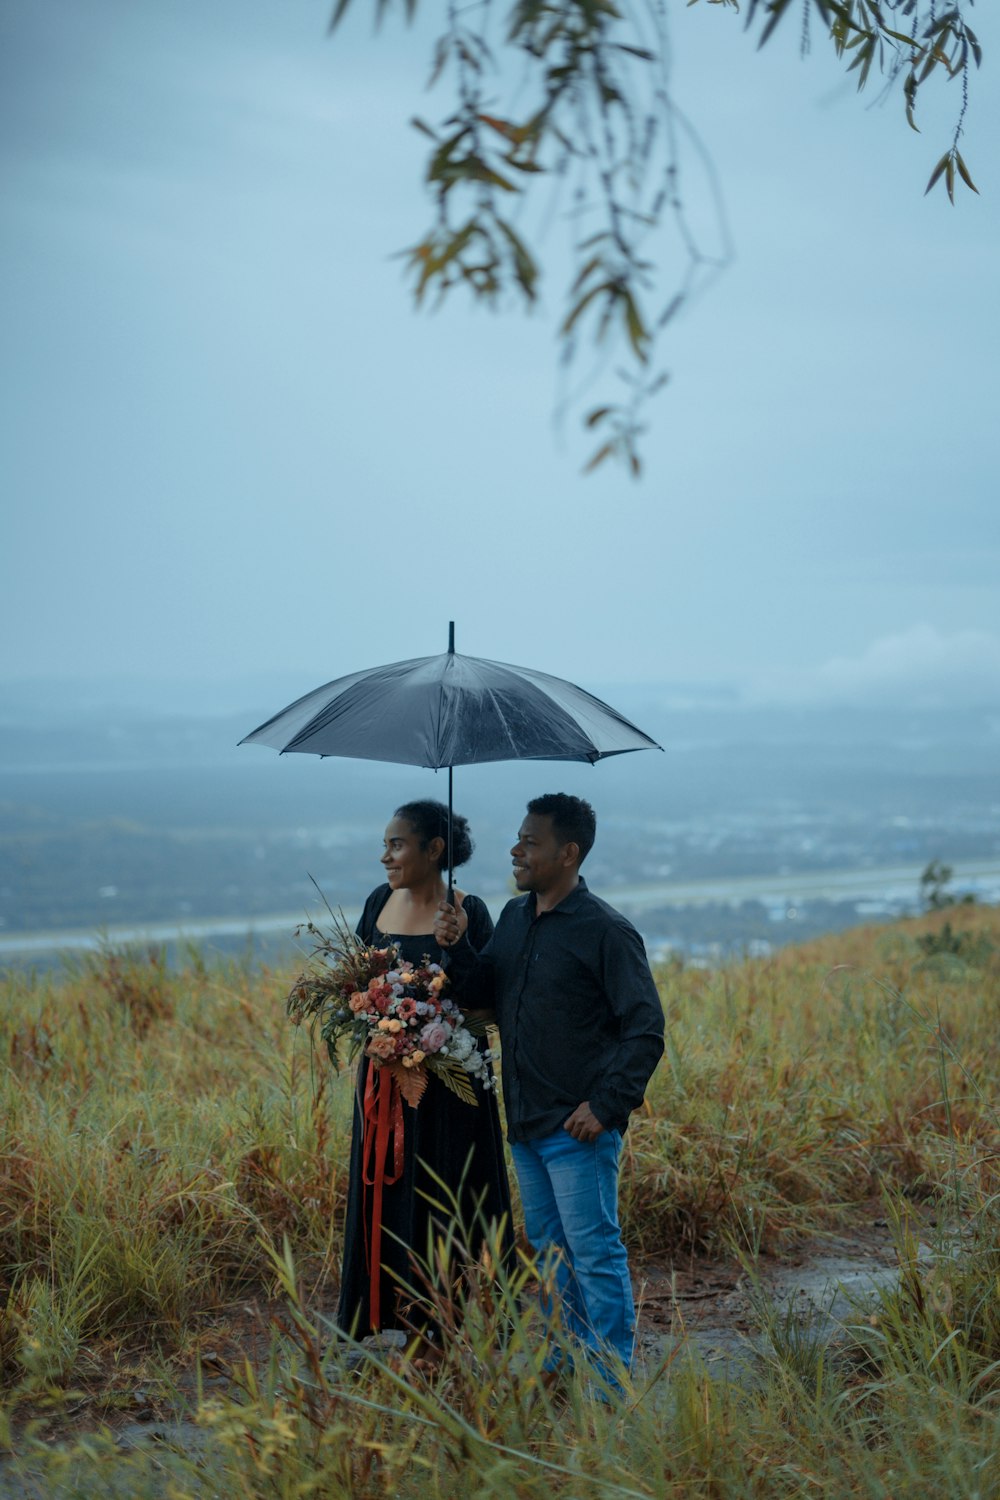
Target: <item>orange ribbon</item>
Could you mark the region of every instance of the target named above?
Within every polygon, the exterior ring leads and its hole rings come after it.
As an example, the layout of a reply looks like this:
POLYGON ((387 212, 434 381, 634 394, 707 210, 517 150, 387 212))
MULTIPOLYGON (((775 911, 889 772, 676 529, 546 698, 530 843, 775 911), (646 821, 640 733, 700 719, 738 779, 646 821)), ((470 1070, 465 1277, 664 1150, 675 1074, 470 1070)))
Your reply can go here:
POLYGON ((363 1104, 363 1182, 371 1191, 370 1232, 366 1224, 365 1238, 366 1262, 370 1281, 369 1320, 374 1330, 380 1329, 381 1311, 381 1262, 383 1189, 399 1181, 403 1171, 404 1157, 404 1131, 401 1093, 390 1069, 377 1066, 370 1060, 363 1104))

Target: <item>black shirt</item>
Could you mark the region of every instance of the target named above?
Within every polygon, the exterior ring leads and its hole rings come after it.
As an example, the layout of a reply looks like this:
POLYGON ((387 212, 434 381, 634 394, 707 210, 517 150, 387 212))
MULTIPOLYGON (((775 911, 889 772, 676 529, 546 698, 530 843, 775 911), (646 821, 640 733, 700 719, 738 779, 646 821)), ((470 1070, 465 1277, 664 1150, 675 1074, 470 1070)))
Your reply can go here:
POLYGON ((623 915, 589 891, 583 879, 557 907, 538 916, 534 892, 510 901, 500 916, 494 935, 478 958, 465 937, 449 951, 446 961, 458 1001, 468 1006, 485 1005, 495 1009, 502 1043, 502 1074, 509 1139, 528 1142, 556 1132, 580 1103, 587 1101, 604 1128, 625 1130, 630 1112, 641 1104, 646 1086, 663 1051, 664 1014, 640 936, 623 915))

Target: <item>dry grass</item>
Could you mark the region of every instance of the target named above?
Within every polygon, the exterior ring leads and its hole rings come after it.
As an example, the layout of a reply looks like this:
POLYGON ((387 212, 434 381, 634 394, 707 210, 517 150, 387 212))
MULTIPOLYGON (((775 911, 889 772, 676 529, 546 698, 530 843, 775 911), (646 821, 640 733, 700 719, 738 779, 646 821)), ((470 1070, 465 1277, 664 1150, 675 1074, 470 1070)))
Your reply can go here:
POLYGON ((730 1242, 777 1252, 802 1237, 847 1221, 854 1207, 885 1188, 917 1197, 956 1193, 970 1201, 998 1186, 996 1081, 1000 1073, 1000 920, 992 909, 960 908, 954 912, 888 929, 863 929, 714 971, 667 970, 662 986, 669 1027, 667 1056, 649 1093, 646 1110, 629 1131, 624 1210, 636 1247, 653 1256, 669 1255, 681 1247, 715 1250, 730 1242), (969 956, 926 952, 919 939, 938 935, 950 916, 953 931, 967 934, 969 956))
POLYGON ((1000 1352, 1000 1124, 1000 912, 965 907, 921 922, 846 934, 717 971, 666 969, 661 982, 669 1023, 669 1051, 629 1135, 622 1184, 623 1225, 634 1256, 667 1261, 701 1248, 726 1253, 780 1252, 807 1235, 845 1222, 878 1191, 900 1206, 900 1284, 842 1368, 774 1324, 774 1356, 753 1388, 714 1382, 680 1361, 638 1393, 626 1412, 594 1401, 576 1380, 558 1412, 538 1379, 538 1333, 518 1310, 525 1265, 507 1282, 488 1266, 472 1267, 461 1298, 431 1280, 427 1292, 450 1331, 444 1363, 430 1372, 370 1364, 361 1380, 346 1379, 299 1283, 332 1289, 339 1259, 351 1091, 282 1015, 287 976, 208 966, 197 953, 183 972, 169 972, 157 952, 110 953, 52 981, 9 977, 0 1005, 0 1387, 7 1390, 0 1425, 101 1382, 111 1365, 141 1369, 193 1346, 206 1322, 237 1299, 278 1296, 286 1309, 264 1362, 243 1371, 241 1392, 197 1405, 205 1445, 199 1457, 123 1458, 103 1439, 44 1451, 20 1428, 21 1455, 44 1471, 49 1494, 98 1493, 112 1471, 137 1496, 169 1494, 620 1495, 991 1495, 988 1461, 997 1449, 1000 1352), (940 1199, 951 1228, 966 1234, 961 1256, 946 1244, 931 1268, 918 1264, 902 1223, 907 1200, 940 1199))

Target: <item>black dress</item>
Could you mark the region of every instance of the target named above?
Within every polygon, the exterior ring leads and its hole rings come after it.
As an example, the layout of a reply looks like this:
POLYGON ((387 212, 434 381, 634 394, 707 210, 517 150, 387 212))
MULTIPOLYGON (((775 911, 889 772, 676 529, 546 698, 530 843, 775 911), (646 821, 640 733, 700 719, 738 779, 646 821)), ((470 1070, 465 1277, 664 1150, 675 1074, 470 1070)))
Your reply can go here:
MULTIPOLYGON (((366 1137, 365 1103, 372 1067, 367 1058, 360 1058, 355 1096, 341 1287, 337 1319, 339 1327, 360 1337, 374 1330, 403 1326, 400 1314, 413 1299, 412 1287, 420 1287, 411 1258, 426 1262, 432 1221, 452 1218, 442 1206, 442 1182, 457 1196, 462 1225, 472 1232, 470 1249, 476 1254, 475 1225, 504 1220, 503 1250, 509 1258, 513 1245, 510 1198, 496 1096, 476 1082, 477 1107, 463 1102, 440 1079, 429 1073, 426 1092, 416 1108, 394 1101, 402 1130, 401 1159, 389 1150, 384 1183, 378 1191, 371 1183, 372 1120, 366 1137), (381 1231, 375 1224, 375 1242, 382 1271, 376 1286, 372 1273, 373 1211, 381 1197, 381 1231)), ((425 956, 438 963, 443 955, 432 935, 398 935, 381 932, 376 921, 391 893, 387 883, 370 893, 356 930, 363 942, 374 946, 397 945, 402 959, 417 965, 425 956)), ((488 910, 479 898, 469 895, 464 898, 470 941, 477 951, 484 947, 494 929, 488 910)), ((377 1080, 379 1090, 391 1081, 387 1074, 377 1080)))

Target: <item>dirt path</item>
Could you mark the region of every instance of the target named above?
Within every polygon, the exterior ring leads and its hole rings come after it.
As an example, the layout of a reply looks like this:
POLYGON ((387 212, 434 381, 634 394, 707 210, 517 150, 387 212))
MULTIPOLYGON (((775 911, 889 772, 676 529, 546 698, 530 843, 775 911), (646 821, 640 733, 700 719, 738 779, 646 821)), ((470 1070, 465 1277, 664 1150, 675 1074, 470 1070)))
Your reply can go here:
POLYGON ((761 1316, 761 1303, 768 1304, 782 1320, 809 1330, 811 1338, 833 1345, 844 1337, 845 1328, 883 1287, 892 1286, 898 1279, 897 1259, 888 1221, 874 1216, 851 1231, 812 1240, 792 1258, 780 1260, 763 1256, 749 1269, 733 1262, 694 1261, 685 1269, 645 1266, 635 1278, 639 1307, 639 1348, 648 1370, 685 1345, 700 1356, 709 1372, 730 1373, 740 1364, 751 1364, 767 1349, 767 1334, 761 1316))

